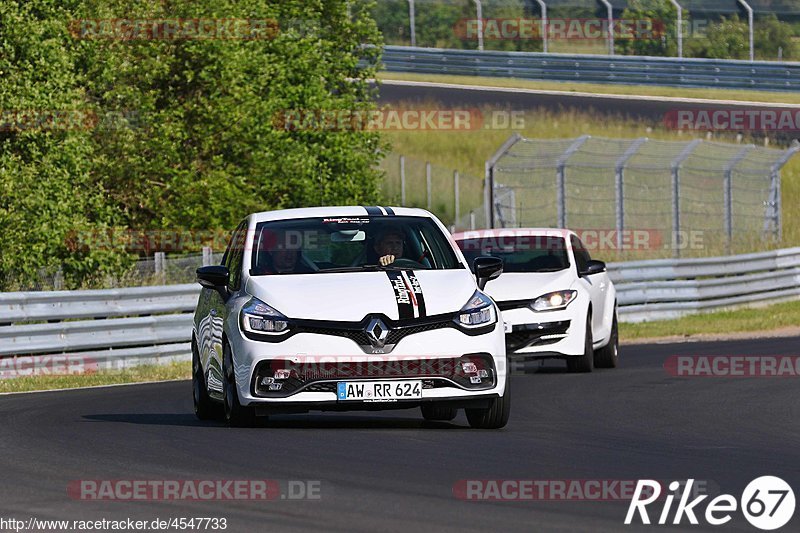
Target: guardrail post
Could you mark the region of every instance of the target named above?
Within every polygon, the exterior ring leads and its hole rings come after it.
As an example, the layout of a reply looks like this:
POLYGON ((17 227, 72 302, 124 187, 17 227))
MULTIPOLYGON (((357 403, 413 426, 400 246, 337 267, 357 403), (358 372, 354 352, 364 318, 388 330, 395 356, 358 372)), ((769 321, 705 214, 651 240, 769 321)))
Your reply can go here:
POLYGON ((163 276, 165 272, 165 252, 154 252, 154 274, 163 276))
POLYGON ((622 250, 623 238, 622 233, 625 227, 624 220, 624 168, 628 161, 648 139, 646 138, 637 138, 631 144, 617 161, 615 167, 615 183, 616 205, 616 230, 617 234, 616 238, 617 250, 622 250))
POLYGON ((427 208, 430 212, 432 203, 431 195, 432 191, 431 164, 428 162, 426 162, 426 180, 427 202, 427 208))
POLYGON ((211 247, 206 246, 202 248, 202 266, 208 266, 212 264, 213 258, 213 253, 211 247))
POLYGON ((730 255, 732 247, 732 173, 735 166, 745 158, 748 153, 755 146, 751 145, 747 145, 739 151, 733 159, 725 166, 724 171, 723 185, 724 193, 724 222, 726 237, 726 253, 730 255))
POLYGON ((401 206, 406 207, 406 194, 405 163, 405 158, 402 154, 399 158, 400 172, 401 197, 401 206))
POLYGON ((583 145, 590 137, 589 135, 583 135, 575 140, 559 158, 556 165, 557 170, 556 175, 557 210, 558 228, 566 228, 567 224, 566 199, 566 182, 565 167, 569 157, 583 145))
POLYGON ((680 218, 680 168, 682 164, 702 141, 702 139, 696 139, 691 141, 671 164, 672 187, 673 234, 671 237, 671 243, 673 246, 673 255, 680 258, 680 246, 676 246, 676 241, 679 237, 681 229, 680 218))

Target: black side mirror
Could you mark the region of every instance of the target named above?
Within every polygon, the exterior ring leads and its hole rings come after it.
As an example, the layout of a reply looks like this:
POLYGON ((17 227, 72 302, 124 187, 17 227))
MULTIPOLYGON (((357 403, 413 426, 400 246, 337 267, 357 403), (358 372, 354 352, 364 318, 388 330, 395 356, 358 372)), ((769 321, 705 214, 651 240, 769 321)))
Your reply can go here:
POLYGON ((503 271, 503 262, 500 258, 489 256, 481 256, 474 259, 473 264, 473 270, 475 274, 479 288, 482 290, 489 281, 495 279, 500 276, 503 271))
POLYGON ((590 260, 587 264, 585 269, 579 273, 581 277, 582 276, 587 276, 604 272, 606 271, 606 265, 603 261, 595 260, 590 260))
POLYGON ((229 269, 225 266, 219 265, 211 265, 198 268, 196 271, 198 283, 205 288, 216 290, 225 298, 227 297, 227 287, 230 277, 229 269))

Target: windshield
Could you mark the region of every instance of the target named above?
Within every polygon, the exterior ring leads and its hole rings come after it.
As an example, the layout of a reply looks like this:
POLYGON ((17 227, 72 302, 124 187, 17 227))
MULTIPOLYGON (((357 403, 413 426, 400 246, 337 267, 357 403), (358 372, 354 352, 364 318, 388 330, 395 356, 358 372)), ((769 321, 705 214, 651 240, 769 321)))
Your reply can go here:
POLYGON ((562 270, 570 267, 564 239, 561 237, 533 235, 531 236, 512 236, 486 237, 471 239, 459 240, 458 243, 470 267, 477 256, 494 256, 502 259, 504 264, 503 272, 550 272, 562 270))
POLYGON ((434 270, 462 268, 447 238, 431 219, 424 217, 378 216, 353 216, 349 217, 306 218, 258 223, 254 237, 250 275, 298 274, 406 269, 434 270))

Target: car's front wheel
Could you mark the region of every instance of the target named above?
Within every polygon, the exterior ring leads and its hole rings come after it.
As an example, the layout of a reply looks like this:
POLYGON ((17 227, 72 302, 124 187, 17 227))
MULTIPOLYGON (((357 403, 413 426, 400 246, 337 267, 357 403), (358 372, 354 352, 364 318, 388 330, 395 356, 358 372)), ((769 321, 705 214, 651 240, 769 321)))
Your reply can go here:
POLYGON ((594 356, 591 314, 587 317, 584 352, 581 356, 571 356, 567 358, 567 365, 569 372, 578 373, 591 372, 593 369, 594 356))
POLYGON ((256 419, 254 408, 249 406, 242 406, 239 401, 231 350, 226 341, 223 351, 223 372, 224 376, 223 385, 223 393, 225 420, 232 427, 249 427, 255 425, 256 419))
POLYGON ((612 321, 610 340, 606 346, 597 350, 594 357, 596 367, 601 368, 616 368, 618 365, 618 335, 617 314, 615 309, 612 321))
POLYGON ((430 421, 451 421, 457 416, 458 410, 457 408, 449 407, 440 405, 434 402, 428 402, 421 405, 421 411, 424 419, 430 421))
POLYGON ((492 399, 488 408, 469 408, 465 409, 465 413, 470 426, 477 429, 498 429, 503 427, 507 424, 510 413, 511 394, 510 391, 510 379, 506 378, 506 384, 503 396, 492 399))
POLYGON ((209 397, 203 370, 199 357, 199 352, 195 341, 193 339, 192 344, 192 375, 193 395, 194 411, 197 418, 201 420, 208 420, 218 418, 221 410, 219 404, 215 402, 209 397))

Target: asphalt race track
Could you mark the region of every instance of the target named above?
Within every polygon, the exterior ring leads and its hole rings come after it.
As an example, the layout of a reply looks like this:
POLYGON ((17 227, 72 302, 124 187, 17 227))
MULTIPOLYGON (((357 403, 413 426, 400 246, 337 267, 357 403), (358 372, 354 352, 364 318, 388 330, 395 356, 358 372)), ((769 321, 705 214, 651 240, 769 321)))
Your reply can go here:
MULTIPOLYGON (((6 518, 99 519, 199 517, 227 517, 229 531, 405 531, 672 531, 674 526, 623 526, 627 503, 616 501, 532 501, 510 502, 463 501, 453 497, 453 484, 463 479, 616 480, 697 478, 738 499, 749 480, 764 475, 778 475, 796 489, 800 486, 800 407, 797 378, 678 378, 669 376, 662 366, 669 355, 796 355, 800 337, 746 341, 621 347, 621 368, 581 375, 567 374, 557 361, 513 377, 513 404, 510 424, 501 431, 471 431, 462 413, 453 423, 424 423, 417 410, 380 413, 337 413, 274 417, 267 428, 235 429, 197 421, 192 413, 190 383, 180 382, 6 396, 0 397, 0 448, 3 458, 0 515, 6 518), (81 479, 195 480, 207 479, 321 480, 320 499, 296 501, 117 501, 95 502, 71 499, 66 492, 69 481, 81 479)), ((721 527, 683 525, 680 530, 756 531, 737 510, 731 522, 721 527)), ((798 531, 798 514, 780 531, 798 531)), ((653 521, 660 515, 661 505, 651 511, 653 521)))

